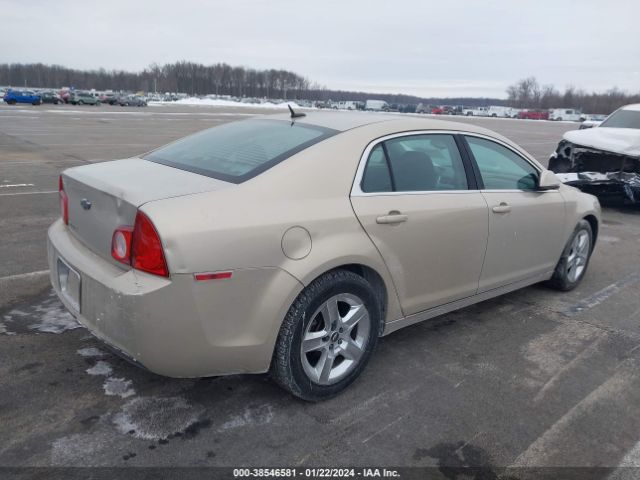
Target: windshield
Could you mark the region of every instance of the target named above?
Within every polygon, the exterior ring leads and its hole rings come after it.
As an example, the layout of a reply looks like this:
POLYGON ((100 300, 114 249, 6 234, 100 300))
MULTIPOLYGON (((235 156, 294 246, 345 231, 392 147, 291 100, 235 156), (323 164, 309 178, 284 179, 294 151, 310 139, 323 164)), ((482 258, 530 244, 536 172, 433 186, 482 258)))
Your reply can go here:
POLYGON ((249 120, 245 121, 229 123, 200 132, 149 153, 142 158, 148 160, 226 181, 240 183, 253 177, 306 148, 337 133, 335 130, 315 126, 276 120, 249 120))
POLYGON ((618 110, 608 117, 604 122, 600 124, 599 128, 607 127, 610 128, 625 128, 640 129, 640 111, 632 110, 618 110))

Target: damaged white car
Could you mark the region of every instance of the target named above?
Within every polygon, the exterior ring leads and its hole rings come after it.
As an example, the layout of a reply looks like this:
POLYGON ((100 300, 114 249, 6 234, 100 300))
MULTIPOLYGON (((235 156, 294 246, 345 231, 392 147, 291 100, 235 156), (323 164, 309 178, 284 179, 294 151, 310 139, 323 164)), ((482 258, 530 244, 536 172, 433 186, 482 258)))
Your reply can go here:
POLYGON ((597 196, 604 200, 621 200, 625 203, 640 205, 640 104, 631 104, 617 110, 598 126, 590 129, 570 131, 565 133, 556 150, 550 157, 549 168, 562 182, 576 187, 586 192, 597 196))

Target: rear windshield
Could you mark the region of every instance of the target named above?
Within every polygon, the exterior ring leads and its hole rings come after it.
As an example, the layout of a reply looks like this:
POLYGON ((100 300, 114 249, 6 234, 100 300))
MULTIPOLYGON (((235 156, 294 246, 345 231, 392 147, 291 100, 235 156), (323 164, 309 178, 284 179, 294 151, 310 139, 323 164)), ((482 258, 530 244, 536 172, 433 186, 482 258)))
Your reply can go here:
POLYGON ((599 126, 599 128, 605 127, 612 128, 625 128, 640 129, 640 111, 628 110, 618 110, 610 116, 602 123, 599 126))
POLYGON ((335 130, 315 126, 276 120, 249 120, 229 123, 200 132, 153 151, 143 157, 144 159, 234 183, 240 183, 254 177, 296 153, 337 133, 335 130))

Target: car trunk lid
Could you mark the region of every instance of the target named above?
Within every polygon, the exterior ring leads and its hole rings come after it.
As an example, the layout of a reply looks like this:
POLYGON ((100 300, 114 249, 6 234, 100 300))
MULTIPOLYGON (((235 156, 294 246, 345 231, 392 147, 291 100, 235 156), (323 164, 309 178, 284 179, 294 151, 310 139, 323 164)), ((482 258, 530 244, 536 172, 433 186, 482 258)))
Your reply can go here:
POLYGON ((65 191, 68 197, 69 213, 69 227, 75 237, 81 241, 95 253, 118 264, 122 265, 111 258, 111 243, 114 230, 119 227, 134 224, 137 209, 143 204, 157 200, 232 187, 234 184, 137 158, 99 163, 68 169, 62 175, 65 191))

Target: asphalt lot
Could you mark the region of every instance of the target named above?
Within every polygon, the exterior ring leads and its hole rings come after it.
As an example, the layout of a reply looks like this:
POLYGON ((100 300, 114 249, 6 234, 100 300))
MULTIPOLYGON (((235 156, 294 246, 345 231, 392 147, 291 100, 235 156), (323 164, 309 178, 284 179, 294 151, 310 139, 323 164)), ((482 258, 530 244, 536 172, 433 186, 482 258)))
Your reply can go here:
MULTIPOLYGON (((60 171, 70 166, 135 155, 200 129, 268 111, 177 106, 137 108, 49 106, 34 107, 0 107, 0 439, 0 466, 170 466, 307 465, 482 466, 488 469, 512 466, 601 466, 600 476, 621 475, 614 467, 640 464, 640 209, 607 208, 588 275, 578 289, 564 295, 537 285, 403 330, 384 338, 363 377, 341 396, 320 404, 305 404, 286 395, 263 375, 181 380, 162 378, 132 366, 110 353, 65 313, 47 286, 45 230, 58 215, 57 180, 60 171)), ((544 163, 563 133, 576 124, 458 117, 454 120, 484 125, 516 141, 544 163)))

